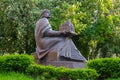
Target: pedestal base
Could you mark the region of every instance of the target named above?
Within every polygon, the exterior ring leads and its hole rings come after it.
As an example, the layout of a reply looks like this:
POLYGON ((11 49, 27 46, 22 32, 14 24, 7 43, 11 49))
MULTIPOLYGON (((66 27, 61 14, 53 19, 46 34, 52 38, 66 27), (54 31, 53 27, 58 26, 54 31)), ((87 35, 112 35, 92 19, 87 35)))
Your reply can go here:
POLYGON ((44 62, 43 65, 51 65, 57 67, 64 66, 62 67, 73 68, 86 68, 86 63, 84 62, 80 62, 66 61, 46 61, 48 62, 44 62))
POLYGON ((52 54, 48 54, 40 60, 39 60, 37 55, 36 54, 36 53, 33 54, 35 59, 35 62, 39 64, 46 65, 51 65, 57 67, 64 66, 62 67, 73 68, 86 68, 86 62, 80 62, 68 59, 66 59, 62 58, 62 60, 58 60, 57 57, 56 53, 54 52, 50 53, 52 54))

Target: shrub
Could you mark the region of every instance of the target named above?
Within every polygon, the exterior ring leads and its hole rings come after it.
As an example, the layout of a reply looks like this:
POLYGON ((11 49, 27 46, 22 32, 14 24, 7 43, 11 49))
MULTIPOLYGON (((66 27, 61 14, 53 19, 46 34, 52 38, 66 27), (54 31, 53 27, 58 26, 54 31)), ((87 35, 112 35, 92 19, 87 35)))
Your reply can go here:
POLYGON ((91 69, 72 69, 61 67, 56 68, 52 66, 47 66, 45 67, 41 65, 33 64, 34 65, 30 65, 26 70, 26 73, 29 75, 31 75, 35 77, 39 76, 43 76, 47 79, 56 78, 54 79, 61 80, 69 80, 72 79, 70 80, 83 79, 93 79, 97 77, 98 75, 95 70, 91 69))
POLYGON ((33 63, 34 63, 33 57, 25 54, 19 54, 13 55, 7 54, 9 55, 0 56, 0 70, 3 71, 3 70, 8 71, 17 71, 24 72, 29 65, 33 63))
POLYGON ((35 64, 32 56, 24 54, 19 54, 13 55, 7 54, 9 55, 0 56, 0 71, 15 71, 27 74, 27 75, 31 75, 32 77, 36 79, 39 78, 38 80, 40 79, 43 80, 69 80, 84 79, 93 79, 97 77, 98 75, 95 70, 91 69, 71 69, 63 67, 60 67, 56 68, 52 66, 46 66, 35 64))
POLYGON ((120 77, 120 58, 100 58, 102 59, 97 59, 89 61, 87 64, 88 68, 95 69, 100 76, 99 77, 100 79, 107 78, 116 78, 120 77))

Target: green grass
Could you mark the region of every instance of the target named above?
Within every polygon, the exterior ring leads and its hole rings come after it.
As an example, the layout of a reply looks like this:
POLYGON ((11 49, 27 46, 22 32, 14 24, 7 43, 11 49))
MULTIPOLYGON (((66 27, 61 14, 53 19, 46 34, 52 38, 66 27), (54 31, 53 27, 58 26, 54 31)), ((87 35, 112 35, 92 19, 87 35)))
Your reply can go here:
POLYGON ((115 79, 113 78, 109 78, 104 80, 120 80, 120 78, 115 79))
POLYGON ((0 72, 0 80, 34 80, 32 78, 21 73, 11 72, 0 72))
MULTIPOLYGON (((36 77, 36 79, 34 79, 26 75, 21 73, 11 72, 0 72, 0 80, 41 80, 39 79, 43 80, 47 80, 41 77, 36 77)), ((112 79, 110 78, 108 79, 104 79, 107 80, 120 80, 120 78, 116 79, 112 79)), ((83 79, 77 79, 80 80, 85 80, 83 79)), ((52 80, 57 80, 53 78, 52 80)))

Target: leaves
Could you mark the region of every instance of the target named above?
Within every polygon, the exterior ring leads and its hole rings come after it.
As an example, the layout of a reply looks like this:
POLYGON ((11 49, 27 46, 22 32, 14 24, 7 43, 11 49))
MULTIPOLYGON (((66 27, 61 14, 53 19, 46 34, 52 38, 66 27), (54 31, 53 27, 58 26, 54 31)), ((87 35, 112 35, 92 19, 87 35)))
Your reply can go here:
POLYGON ((60 25, 68 19, 71 19, 71 22, 73 22, 75 29, 78 34, 77 36, 73 37, 73 41, 74 41, 77 47, 85 57, 91 59, 91 58, 100 57, 108 57, 107 55, 115 54, 119 57, 120 49, 120 43, 119 45, 120 39, 120 12, 120 4, 119 0, 111 0, 73 0, 72 1, 68 0, 19 0, 21 1, 15 0, 2 0, 0 4, 0 23, 1 21, 0 28, 0 51, 4 53, 7 52, 15 52, 24 53, 22 52, 29 53, 34 52, 35 50, 34 30, 35 24, 39 17, 41 10, 45 9, 49 9, 51 12, 52 18, 50 19, 50 23, 54 30, 58 30, 60 25), (102 56, 97 56, 100 55, 102 56))

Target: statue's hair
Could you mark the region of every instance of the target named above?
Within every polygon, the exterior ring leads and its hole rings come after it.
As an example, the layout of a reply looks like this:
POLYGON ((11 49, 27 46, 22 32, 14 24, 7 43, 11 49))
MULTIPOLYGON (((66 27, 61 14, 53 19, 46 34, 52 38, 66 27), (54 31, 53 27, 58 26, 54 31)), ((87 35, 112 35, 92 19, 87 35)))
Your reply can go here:
POLYGON ((50 14, 50 10, 46 9, 45 9, 41 11, 40 18, 45 12, 49 12, 50 14))

